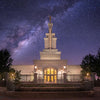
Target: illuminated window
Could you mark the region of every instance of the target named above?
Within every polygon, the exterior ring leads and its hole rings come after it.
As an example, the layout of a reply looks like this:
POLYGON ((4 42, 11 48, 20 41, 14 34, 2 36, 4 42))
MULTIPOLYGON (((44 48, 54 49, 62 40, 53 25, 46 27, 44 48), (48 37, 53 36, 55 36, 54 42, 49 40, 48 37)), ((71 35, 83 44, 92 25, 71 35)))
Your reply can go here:
POLYGON ((47 81, 50 82, 50 76, 47 76, 47 81))
POLYGON ((51 74, 54 74, 54 70, 55 69, 51 68, 51 74))
POLYGON ((47 82, 55 82, 56 84, 57 78, 57 73, 56 69, 52 68, 46 68, 44 71, 44 80, 45 84, 47 82))
POLYGON ((44 74, 46 74, 46 70, 44 70, 44 74))
POLYGON ((51 77, 51 82, 55 81, 54 80, 54 77, 52 75, 51 77))
POLYGON ((54 79, 56 79, 56 75, 55 74, 54 79))
POLYGON ((57 76, 55 74, 54 79, 55 84, 57 81, 57 76))
POLYGON ((47 74, 50 74, 50 68, 47 69, 47 74))

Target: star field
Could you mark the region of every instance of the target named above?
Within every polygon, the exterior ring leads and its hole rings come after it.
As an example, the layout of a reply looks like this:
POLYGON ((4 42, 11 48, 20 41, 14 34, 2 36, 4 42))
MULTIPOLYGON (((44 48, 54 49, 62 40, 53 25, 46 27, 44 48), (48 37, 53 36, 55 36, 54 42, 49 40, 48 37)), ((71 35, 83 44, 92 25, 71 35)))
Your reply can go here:
POLYGON ((12 57, 14 60, 13 64, 17 65, 22 64, 33 64, 33 59, 39 59, 39 52, 43 50, 44 48, 44 41, 43 39, 48 31, 48 16, 51 15, 52 17, 53 27, 53 31, 56 35, 57 39, 57 49, 62 52, 62 59, 66 59, 68 60, 68 64, 73 65, 79 65, 81 62, 82 58, 86 55, 90 53, 95 54, 100 47, 100 0, 0 0, 0 49, 6 48, 10 50, 12 55, 12 57))

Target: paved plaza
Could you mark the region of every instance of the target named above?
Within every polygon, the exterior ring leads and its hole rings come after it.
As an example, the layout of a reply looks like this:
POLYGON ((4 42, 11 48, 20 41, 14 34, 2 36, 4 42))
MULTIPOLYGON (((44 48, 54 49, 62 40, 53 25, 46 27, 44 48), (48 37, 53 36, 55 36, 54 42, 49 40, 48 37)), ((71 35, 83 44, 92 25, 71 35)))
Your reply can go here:
POLYGON ((67 97, 65 98, 50 98, 52 99, 46 98, 47 99, 41 98, 26 98, 22 97, 24 98, 20 98, 16 97, 18 98, 10 97, 0 96, 0 100, 100 100, 100 96, 89 97, 85 97, 81 98, 83 97, 79 97, 71 98, 72 97, 68 98, 67 97))
POLYGON ((67 96, 63 98, 54 98, 56 97, 50 98, 40 98, 42 97, 34 98, 30 98, 26 97, 28 98, 22 97, 17 97, 5 96, 4 92, 7 90, 4 88, 0 88, 0 100, 100 100, 100 87, 95 87, 94 89, 95 93, 94 96, 88 97, 83 96, 85 97, 67 97, 67 96))

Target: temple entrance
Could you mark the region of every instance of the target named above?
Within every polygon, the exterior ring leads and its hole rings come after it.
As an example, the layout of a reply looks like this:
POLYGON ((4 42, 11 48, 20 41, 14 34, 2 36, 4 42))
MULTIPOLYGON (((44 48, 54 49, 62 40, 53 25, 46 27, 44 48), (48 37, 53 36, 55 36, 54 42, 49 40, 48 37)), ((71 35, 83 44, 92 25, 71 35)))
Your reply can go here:
POLYGON ((57 73, 56 69, 52 68, 48 68, 44 69, 44 83, 56 83, 57 81, 57 73))

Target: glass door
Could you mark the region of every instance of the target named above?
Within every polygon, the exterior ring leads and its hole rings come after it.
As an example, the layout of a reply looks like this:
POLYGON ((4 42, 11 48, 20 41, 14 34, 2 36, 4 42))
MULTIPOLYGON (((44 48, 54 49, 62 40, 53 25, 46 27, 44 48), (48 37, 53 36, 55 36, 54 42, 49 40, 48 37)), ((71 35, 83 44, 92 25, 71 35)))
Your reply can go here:
POLYGON ((56 83, 57 81, 57 73, 56 69, 52 68, 48 68, 44 69, 44 83, 56 83))

